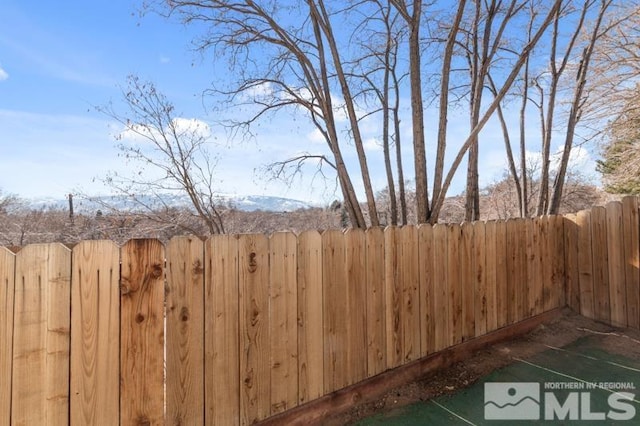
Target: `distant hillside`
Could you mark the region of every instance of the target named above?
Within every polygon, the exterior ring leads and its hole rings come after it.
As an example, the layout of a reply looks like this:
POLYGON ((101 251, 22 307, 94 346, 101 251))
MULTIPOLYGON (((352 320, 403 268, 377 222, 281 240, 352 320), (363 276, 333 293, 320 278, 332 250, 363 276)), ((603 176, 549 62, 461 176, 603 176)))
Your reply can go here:
MULTIPOLYGON (((221 205, 247 212, 260 211, 289 212, 318 206, 303 201, 281 197, 257 195, 235 195, 226 194, 218 196, 221 205)), ((124 211, 139 209, 138 204, 134 203, 130 198, 121 196, 98 196, 90 198, 74 197, 74 210, 79 213, 89 213, 104 209, 106 205, 124 211)), ((53 208, 68 209, 68 200, 50 197, 27 200, 33 208, 53 208)), ((191 205, 187 197, 168 194, 162 198, 162 202, 169 207, 183 207, 191 205)), ((142 201, 148 205, 158 205, 157 200, 148 196, 142 196, 142 201)))

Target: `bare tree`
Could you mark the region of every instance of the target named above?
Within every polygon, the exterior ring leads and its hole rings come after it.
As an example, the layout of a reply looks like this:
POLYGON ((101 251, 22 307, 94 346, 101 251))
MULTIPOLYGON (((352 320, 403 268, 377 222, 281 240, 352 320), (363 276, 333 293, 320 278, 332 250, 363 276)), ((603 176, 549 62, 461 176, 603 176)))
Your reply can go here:
MULTIPOLYGON (((506 48, 502 36, 520 20, 515 18, 531 0, 476 2, 476 25, 465 33, 471 35, 470 53, 472 76, 472 116, 469 134, 446 173, 447 115, 451 65, 461 58, 452 46, 460 42, 460 22, 475 22, 465 15, 475 9, 466 7, 466 2, 458 2, 453 18, 440 18, 435 26, 443 30, 446 36, 425 38, 421 34, 424 25, 436 19, 436 2, 393 0, 373 0, 336 4, 318 0, 308 0, 303 3, 270 0, 258 1, 197 1, 173 0, 160 7, 160 13, 180 16, 184 22, 205 24, 209 29, 198 42, 200 51, 214 50, 218 60, 227 59, 233 71, 225 89, 218 84, 212 93, 223 97, 231 106, 251 105, 251 115, 227 122, 235 129, 248 129, 263 116, 284 109, 304 113, 325 140, 329 152, 313 152, 286 160, 279 164, 297 172, 307 160, 330 166, 335 171, 352 227, 378 225, 378 213, 369 170, 369 155, 364 148, 362 118, 368 115, 381 113, 384 123, 381 136, 388 188, 395 190, 391 158, 391 141, 395 143, 399 193, 406 178, 402 174, 400 137, 401 97, 409 93, 416 193, 414 199, 419 223, 437 221, 453 178, 463 158, 471 151, 472 159, 477 157, 478 135, 510 90, 522 67, 553 20, 563 2, 559 0, 544 4, 546 12, 532 19, 530 37, 519 45, 506 48), (430 198, 427 184, 427 159, 424 123, 423 76, 440 74, 422 60, 425 52, 444 58, 439 94, 440 111, 433 190, 430 198), (357 37, 344 27, 388 35, 381 49, 354 49, 350 41, 357 37), (354 187, 354 175, 347 167, 344 153, 354 148, 359 168, 359 175, 366 200, 367 218, 358 200, 354 187), (488 104, 482 101, 490 67, 499 61, 501 69, 493 76, 494 100, 488 104), (374 103, 361 103, 363 82, 368 79, 375 87, 374 103), (402 25, 407 36, 397 37, 398 32, 387 25, 402 25), (404 73, 409 76, 406 88, 401 81, 404 73), (337 113, 346 119, 343 123, 336 119, 337 113), (354 64, 367 65, 356 71, 354 64)), ((399 195, 402 214, 406 216, 408 194, 399 195)), ((470 170, 471 180, 477 180, 477 171, 470 170)))
MULTIPOLYGON (((510 20, 514 19, 523 9, 526 2, 513 0, 505 3, 495 0, 487 1, 473 0, 473 16, 470 23, 461 30, 464 37, 460 44, 468 64, 469 92, 468 96, 470 125, 472 129, 479 123, 483 96, 484 91, 489 84, 488 80, 491 67, 496 60, 505 61, 509 59, 498 57, 498 53, 507 51, 503 38, 505 30, 510 20)), ((476 136, 469 149, 467 168, 466 203, 466 220, 476 220, 480 217, 479 192, 479 173, 478 169, 479 149, 478 136, 476 136)), ((494 97, 499 93, 494 89, 494 97)), ((498 107, 498 114, 502 113, 498 107)))
MULTIPOLYGON (((186 196, 192 208, 191 215, 202 221, 211 235, 225 232, 219 199, 214 189, 216 185, 214 171, 216 160, 206 145, 210 142, 210 129, 206 123, 196 120, 184 119, 177 114, 172 103, 151 82, 143 81, 135 76, 130 76, 123 91, 123 99, 126 110, 120 113, 112 103, 97 109, 122 125, 122 131, 116 136, 121 157, 132 165, 139 168, 138 172, 124 175, 114 172, 105 179, 105 183, 117 192, 134 202, 139 213, 159 223, 175 223, 176 218, 169 200, 172 195, 186 196)), ((191 231, 190 221, 182 220, 177 223, 191 231)))
POLYGON ((478 143, 477 136, 490 118, 494 113, 504 98, 511 89, 525 62, 552 21, 553 17, 561 6, 562 0, 557 0, 551 5, 545 18, 538 25, 532 36, 522 48, 514 59, 513 63, 505 77, 500 88, 496 93, 492 101, 481 115, 477 123, 471 130, 469 135, 456 155, 450 168, 443 182, 443 185, 438 197, 433 203, 433 212, 431 220, 433 223, 437 219, 439 211, 445 200, 446 194, 456 172, 465 155, 471 147, 478 143))
POLYGON ((405 0, 388 0, 396 8, 406 23, 409 31, 408 44, 410 90, 413 146, 414 154, 414 167, 416 187, 416 202, 418 221, 422 223, 427 221, 431 215, 429 199, 424 125, 422 72, 421 53, 422 49, 420 35, 421 24, 425 6, 421 0, 415 0, 410 4, 405 0))

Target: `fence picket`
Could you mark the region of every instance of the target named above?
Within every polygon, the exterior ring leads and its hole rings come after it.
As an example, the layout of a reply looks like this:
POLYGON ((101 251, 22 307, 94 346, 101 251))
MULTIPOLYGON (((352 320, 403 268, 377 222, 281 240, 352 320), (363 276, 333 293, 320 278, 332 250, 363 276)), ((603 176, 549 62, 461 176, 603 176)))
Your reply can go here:
POLYGON ((608 274, 610 306, 610 319, 612 324, 618 326, 627 327, 627 314, 625 276, 624 253, 623 219, 622 214, 622 204, 618 202, 609 202, 606 207, 607 256, 608 258, 608 274))
POLYGON ((593 271, 593 289, 595 316, 596 319, 606 322, 610 321, 611 316, 610 309, 609 276, 607 240, 607 231, 606 208, 599 206, 592 208, 591 215, 592 247, 593 271))
POLYGON ((487 332, 495 331, 498 327, 497 295, 496 241, 497 221, 490 221, 485 224, 485 246, 486 290, 487 298, 486 302, 487 318, 487 332))
POLYGON ((417 227, 410 225, 398 229, 398 235, 400 240, 398 265, 400 269, 399 274, 401 293, 401 306, 400 310, 401 316, 402 349, 403 363, 409 362, 420 357, 420 304, 419 281, 418 246, 418 240, 417 227))
POLYGON ((322 234, 323 251, 322 255, 323 265, 323 294, 324 356, 324 379, 325 393, 329 393, 342 387, 346 386, 348 365, 347 348, 347 294, 346 290, 347 278, 345 267, 345 240, 342 232, 335 230, 329 230, 322 234))
POLYGON ((483 222, 475 222, 473 225, 473 267, 475 279, 474 291, 475 311, 474 319, 475 321, 475 328, 474 337, 486 334, 488 329, 488 302, 487 279, 486 256, 486 224, 483 222))
POLYGON ((385 302, 386 318, 385 316, 387 350, 386 352, 387 364, 388 369, 396 367, 403 363, 402 330, 401 314, 402 306, 402 293, 400 277, 400 250, 399 245, 401 240, 398 234, 398 228, 394 227, 388 227, 384 230, 385 244, 385 302))
POLYGON ((577 214, 567 214, 564 219, 564 241, 566 293, 566 297, 567 305, 576 312, 580 312, 580 284, 579 279, 578 250, 579 246, 578 235, 579 229, 577 223, 577 214))
POLYGON ((508 279, 506 283, 507 291, 506 309, 507 311, 507 323, 510 324, 517 322, 519 315, 519 309, 522 307, 520 295, 518 293, 520 272, 518 269, 518 235, 517 220, 511 219, 506 222, 506 267, 508 279))
POLYGON ((594 290, 592 246, 591 211, 579 211, 576 216, 576 221, 578 228, 578 258, 579 280, 580 302, 580 313, 585 316, 593 319, 595 314, 594 299, 594 290))
POLYGON ((636 328, 640 328, 640 241, 638 203, 638 197, 627 196, 622 199, 623 219, 624 257, 625 273, 624 280, 626 284, 627 322, 629 327, 636 328))
POLYGON ((496 277, 496 300, 497 322, 497 327, 500 328, 508 324, 508 319, 509 304, 508 281, 509 277, 507 267, 508 245, 507 238, 507 221, 496 221, 496 243, 495 247, 496 277))
POLYGON ((205 362, 204 366, 205 404, 205 421, 206 425, 237 426, 240 421, 240 375, 239 292, 238 237, 229 235, 216 235, 209 238, 205 244, 205 256, 204 333, 205 362))
POLYGON ((164 420, 164 288, 164 262, 165 258, 164 247, 157 239, 129 240, 121 249, 121 321, 120 359, 121 369, 120 415, 122 425, 161 424, 164 420))
POLYGON ((385 259, 384 233, 382 228, 377 227, 366 230, 366 302, 367 308, 366 315, 367 319, 366 323, 367 347, 367 376, 373 376, 382 372, 386 369, 386 334, 385 311, 385 275, 384 271, 385 259))
POLYGON ((447 278, 448 298, 449 332, 447 346, 451 346, 462 342, 463 322, 462 291, 463 288, 461 276, 460 263, 460 246, 462 231, 460 224, 448 225, 447 240, 447 278))
POLYGON ((166 339, 173 343, 166 348, 166 417, 165 424, 172 425, 197 424, 204 422, 204 248, 204 244, 200 239, 192 237, 178 237, 170 240, 166 247, 166 339))
POLYGON ((269 308, 269 241, 265 235, 240 235, 239 244, 239 291, 240 295, 239 306, 239 333, 242 338, 240 342, 240 379, 241 387, 240 400, 240 425, 252 424, 269 416, 271 407, 269 345, 270 341, 269 308))
POLYGON ((119 367, 120 345, 120 249, 111 241, 83 241, 74 247, 72 253, 71 312, 71 390, 70 409, 72 425, 94 425, 117 424, 119 419, 120 371, 119 367))
POLYGON ((365 232, 361 229, 350 229, 344 234, 345 242, 345 262, 347 278, 345 283, 347 300, 347 354, 348 376, 347 383, 351 384, 362 380, 367 377, 367 347, 366 324, 367 297, 366 288, 366 251, 365 232))
POLYGON ((475 283, 474 256, 473 237, 474 239, 474 227, 472 222, 467 222, 462 224, 460 228, 461 236, 459 246, 459 261, 458 266, 460 270, 460 294, 462 313, 461 312, 462 332, 461 337, 463 342, 475 336, 475 283))
POLYGON ((296 406, 298 401, 298 369, 296 356, 298 348, 297 335, 297 290, 296 285, 297 243, 296 236, 291 233, 277 233, 271 236, 269 243, 269 290, 269 325, 270 347, 271 416, 296 406))
POLYGON ((439 248, 434 254, 434 304, 435 308, 434 319, 434 351, 438 351, 449 346, 449 340, 450 330, 448 294, 449 294, 447 272, 448 274, 448 240, 447 236, 448 232, 448 227, 443 224, 436 224, 433 228, 433 238, 434 246, 439 248))
POLYGON ((297 272, 298 276, 298 340, 299 402, 304 403, 324 395, 323 349, 323 303, 322 236, 316 231, 307 231, 300 234, 298 238, 298 268, 297 272))
POLYGON ((0 376, 4 379, 0 381, 0 425, 6 426, 10 425, 11 401, 12 353, 13 342, 14 318, 14 309, 15 255, 10 251, 4 247, 0 249, 0 376))
POLYGON ((528 285, 527 310, 527 315, 533 315, 537 312, 542 310, 542 299, 541 295, 542 291, 542 286, 539 277, 541 276, 542 262, 539 243, 540 235, 540 222, 538 217, 525 222, 527 243, 526 242, 527 262, 527 281, 528 285))
POLYGON ((550 249, 553 254, 552 263, 552 296, 554 301, 550 309, 561 307, 566 305, 566 289, 565 266, 564 227, 564 221, 562 216, 558 215, 552 216, 553 235, 550 249))
POLYGON ((12 424, 38 425, 51 424, 67 424, 69 411, 70 301, 71 251, 60 244, 36 244, 27 246, 17 253, 15 271, 16 280, 14 306, 13 370, 12 391, 12 424))
POLYGON ((433 226, 425 224, 418 227, 418 262, 420 266, 419 272, 420 286, 419 294, 420 300, 420 316, 421 320, 420 324, 421 338, 421 356, 425 356, 435 351, 435 325, 436 321, 435 316, 435 293, 436 289, 434 259, 433 226))

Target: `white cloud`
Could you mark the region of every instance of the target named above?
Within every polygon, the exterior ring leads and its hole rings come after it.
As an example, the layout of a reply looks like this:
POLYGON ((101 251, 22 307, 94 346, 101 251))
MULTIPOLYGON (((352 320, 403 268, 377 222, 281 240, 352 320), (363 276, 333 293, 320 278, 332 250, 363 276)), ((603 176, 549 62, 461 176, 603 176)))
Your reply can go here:
POLYGON ((159 59, 160 63, 163 64, 167 64, 172 60, 168 57, 163 55, 161 55, 159 59))
POLYGON ((211 137, 212 133, 210 126, 205 122, 201 120, 193 118, 179 118, 174 118, 174 125, 179 133, 191 133, 195 136, 200 137, 204 139, 208 139, 211 137))
POLYGON ((257 99, 261 99, 273 95, 274 90, 271 83, 265 82, 250 87, 242 93, 250 100, 257 99))
POLYGON ((306 139, 312 143, 313 144, 324 144, 327 142, 326 141, 319 129, 315 128, 314 130, 310 132, 306 135, 306 139))
POLYGON ((363 141, 363 146, 366 151, 378 151, 382 150, 382 145, 377 139, 372 137, 373 138, 368 138, 363 141))
MULTIPOLYGON (((201 120, 193 118, 186 118, 178 117, 173 120, 177 134, 188 134, 189 138, 190 136, 206 139, 211 138, 212 134, 211 127, 205 122, 201 120)), ((151 138, 160 138, 160 133, 156 128, 140 124, 131 124, 120 130, 116 137, 121 140, 125 140, 131 142, 144 142, 151 138)))
POLYGON ((3 81, 8 79, 9 78, 9 74, 0 66, 0 81, 3 81))
POLYGON ((143 125, 135 124, 130 124, 121 129, 117 135, 115 135, 116 139, 131 142, 136 142, 141 143, 154 136, 159 136, 159 134, 148 127, 143 125))

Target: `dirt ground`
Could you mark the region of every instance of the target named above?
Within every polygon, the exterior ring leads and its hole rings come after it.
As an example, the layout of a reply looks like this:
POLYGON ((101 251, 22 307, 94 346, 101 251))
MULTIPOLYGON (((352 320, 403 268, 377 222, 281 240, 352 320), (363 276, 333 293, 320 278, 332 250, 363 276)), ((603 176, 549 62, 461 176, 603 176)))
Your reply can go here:
POLYGON ((525 359, 553 347, 562 347, 586 335, 596 336, 610 353, 640 360, 640 331, 615 328, 580 316, 567 309, 562 317, 550 323, 542 325, 520 338, 499 344, 484 350, 479 351, 472 357, 451 367, 425 376, 414 382, 391 390, 379 399, 352 407, 348 412, 337 414, 322 423, 328 426, 348 425, 372 415, 416 402, 423 401, 445 394, 455 393, 460 389, 470 386, 479 379, 495 370, 511 364, 514 358, 525 359))

